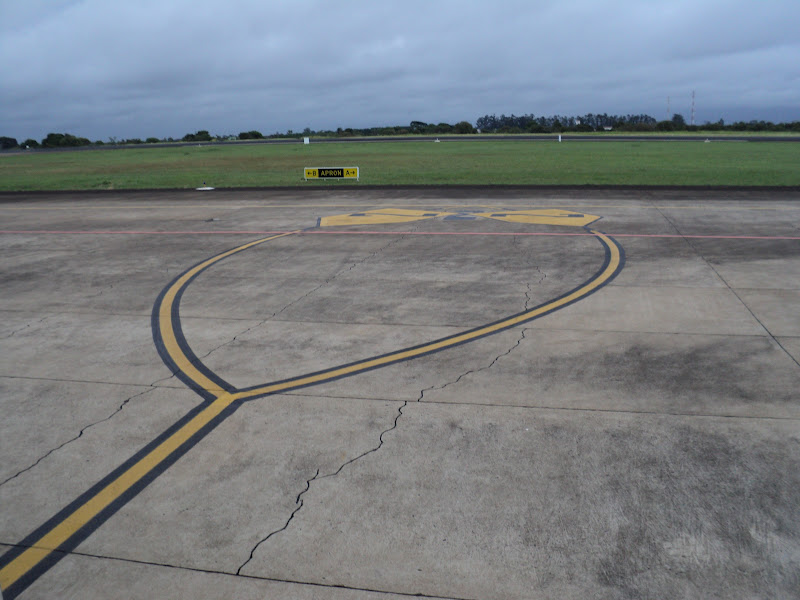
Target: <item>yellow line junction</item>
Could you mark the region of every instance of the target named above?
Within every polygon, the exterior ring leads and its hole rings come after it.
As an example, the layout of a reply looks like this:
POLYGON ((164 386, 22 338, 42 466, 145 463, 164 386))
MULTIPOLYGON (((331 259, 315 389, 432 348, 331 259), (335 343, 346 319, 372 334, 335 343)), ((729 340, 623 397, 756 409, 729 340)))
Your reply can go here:
POLYGON ((181 298, 191 283, 202 273, 223 260, 257 246, 277 239, 302 236, 305 230, 290 231, 252 241, 209 258, 186 270, 165 287, 155 302, 151 318, 154 342, 161 358, 177 377, 202 397, 204 401, 117 468, 26 537, 0 558, 0 586, 5 600, 16 597, 68 553, 247 401, 343 378, 454 347, 532 321, 583 299, 614 279, 624 266, 624 250, 613 238, 588 227, 600 217, 581 213, 552 209, 476 213, 393 209, 381 209, 320 218, 317 227, 389 224, 427 219, 457 219, 484 218, 516 223, 581 227, 596 238, 604 252, 603 263, 593 276, 572 290, 535 307, 459 333, 418 345, 292 378, 241 389, 234 387, 204 365, 191 349, 182 332, 180 314, 181 298))

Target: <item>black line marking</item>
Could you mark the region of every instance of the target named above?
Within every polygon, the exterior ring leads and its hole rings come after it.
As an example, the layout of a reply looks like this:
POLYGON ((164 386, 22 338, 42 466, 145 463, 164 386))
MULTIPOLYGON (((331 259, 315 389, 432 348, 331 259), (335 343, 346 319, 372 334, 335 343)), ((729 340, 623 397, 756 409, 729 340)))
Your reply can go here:
MULTIPOLYGON (((214 395, 203 388, 180 369, 166 349, 163 339, 161 335, 159 313, 166 295, 185 274, 217 256, 224 254, 230 250, 219 253, 210 258, 198 262, 176 276, 158 295, 151 314, 151 330, 155 346, 160 357, 169 370, 189 388, 208 401, 215 399, 214 395)), ((210 380, 224 390, 230 392, 234 391, 234 387, 205 366, 192 350, 185 338, 181 325, 179 309, 184 290, 198 277, 216 262, 212 262, 192 276, 177 292, 171 308, 170 321, 178 344, 182 352, 197 369, 210 380)))
MULTIPOLYGON (((273 385, 288 383, 362 364, 393 355, 411 351, 430 345, 453 339, 520 316, 557 301, 596 281, 602 274, 610 263, 611 253, 609 248, 604 245, 605 255, 603 264, 592 277, 574 288, 537 306, 464 331, 409 347, 393 351, 310 373, 304 374, 289 378, 239 389, 238 392, 246 392, 273 385)), ((571 305, 595 293, 613 280, 624 267, 625 257, 622 247, 611 237, 620 254, 620 264, 608 279, 594 289, 569 302, 542 313, 507 326, 464 341, 409 357, 400 357, 395 360, 351 373, 347 373, 334 377, 290 388, 294 390, 330 382, 373 370, 429 355, 465 344, 525 324, 571 305)), ((287 388, 244 399, 243 401, 248 402, 274 394, 285 393, 287 388)))
MULTIPOLYGON (((181 349, 199 371, 210 380, 229 392, 244 392, 274 384, 299 380, 316 375, 367 362, 396 353, 401 353, 458 337, 517 317, 559 300, 596 281, 609 265, 611 258, 611 246, 595 235, 604 248, 604 262, 592 277, 573 289, 538 306, 456 334, 407 348, 313 373, 242 389, 236 389, 205 366, 190 348, 180 327, 179 307, 183 292, 199 275, 215 264, 240 253, 236 252, 216 261, 211 260, 231 250, 219 253, 188 268, 170 282, 158 295, 151 317, 153 338, 159 355, 174 374, 205 400, 190 411, 144 447, 31 533, 0 558, 0 568, 6 566, 88 501, 206 408, 217 397, 202 388, 180 370, 166 350, 159 328, 159 312, 165 296, 180 278, 203 263, 210 263, 189 278, 177 291, 171 309, 170 317, 175 335, 181 349)), ((408 356, 369 368, 245 399, 235 400, 163 459, 43 559, 26 572, 3 592, 5 600, 15 598, 90 535, 246 402, 278 393, 282 393, 333 381, 431 354, 495 334, 551 314, 591 295, 604 287, 618 275, 625 263, 624 249, 613 237, 608 239, 619 251, 619 263, 613 273, 595 288, 565 304, 510 325, 461 342, 413 356, 408 356)))
MULTIPOLYGON (((2 592, 4 600, 10 600, 14 598, 88 537, 120 509, 137 495, 217 426, 241 406, 241 402, 236 401, 225 409, 174 451, 166 456, 161 462, 79 529, 62 544, 2 592)), ((56 526, 146 455, 205 408, 209 403, 204 402, 188 413, 147 445, 31 533, 0 558, 0 568, 10 563, 56 526)))

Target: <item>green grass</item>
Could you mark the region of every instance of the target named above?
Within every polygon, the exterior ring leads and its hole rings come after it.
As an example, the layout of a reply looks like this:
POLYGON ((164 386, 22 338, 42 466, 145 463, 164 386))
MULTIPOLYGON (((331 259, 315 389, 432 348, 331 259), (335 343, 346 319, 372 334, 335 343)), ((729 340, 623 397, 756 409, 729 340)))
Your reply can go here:
POLYGON ((265 145, 188 146, 184 147, 13 154, 0 156, 0 191, 172 188, 193 188, 204 184, 215 187, 286 186, 314 187, 321 184, 352 185, 443 185, 468 184, 497 185, 710 185, 753 186, 800 186, 800 144, 788 142, 648 142, 635 140, 604 142, 529 142, 523 141, 371 142, 265 145), (302 175, 304 166, 360 166, 361 182, 303 182, 302 175))

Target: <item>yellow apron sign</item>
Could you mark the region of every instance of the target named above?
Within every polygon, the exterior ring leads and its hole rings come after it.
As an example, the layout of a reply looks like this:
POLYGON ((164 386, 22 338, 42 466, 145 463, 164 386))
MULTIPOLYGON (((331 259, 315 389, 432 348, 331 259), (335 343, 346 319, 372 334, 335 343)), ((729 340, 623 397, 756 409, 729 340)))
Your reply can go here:
POLYGON ((313 179, 359 179, 359 167, 304 167, 304 180, 313 179))

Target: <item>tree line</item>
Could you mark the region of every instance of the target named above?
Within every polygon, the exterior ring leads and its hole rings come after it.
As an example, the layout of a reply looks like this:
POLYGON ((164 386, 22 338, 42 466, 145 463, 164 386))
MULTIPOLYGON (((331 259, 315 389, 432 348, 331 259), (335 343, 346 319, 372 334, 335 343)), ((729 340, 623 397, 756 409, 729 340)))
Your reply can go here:
POLYGON ((473 126, 469 121, 462 121, 452 125, 445 122, 431 123, 416 120, 407 125, 386 126, 365 128, 338 128, 334 130, 313 130, 306 127, 301 133, 290 130, 284 133, 277 132, 266 135, 254 130, 232 134, 212 134, 207 130, 188 133, 179 139, 149 137, 143 140, 139 138, 119 139, 111 136, 107 143, 100 140, 94 141, 67 133, 49 133, 40 141, 30 138, 20 143, 13 137, 0 136, 0 150, 54 148, 113 145, 130 145, 185 142, 200 142, 312 137, 360 137, 414 135, 479 134, 483 133, 502 134, 582 132, 608 131, 650 132, 695 131, 769 132, 800 132, 800 121, 776 123, 762 120, 740 121, 727 124, 721 119, 717 122, 706 122, 701 125, 689 125, 681 114, 674 114, 671 119, 659 121, 646 114, 613 115, 589 113, 577 116, 554 115, 550 116, 520 115, 485 115, 478 118, 473 126))
POLYGON ((738 121, 728 125, 721 119, 717 122, 706 122, 701 125, 689 125, 681 114, 676 113, 668 120, 659 121, 649 115, 642 114, 614 115, 589 113, 581 116, 558 116, 513 115, 507 116, 486 115, 477 119, 475 127, 483 133, 550 133, 606 131, 614 130, 632 132, 685 131, 787 132, 800 132, 800 121, 781 123, 760 120, 738 121))

